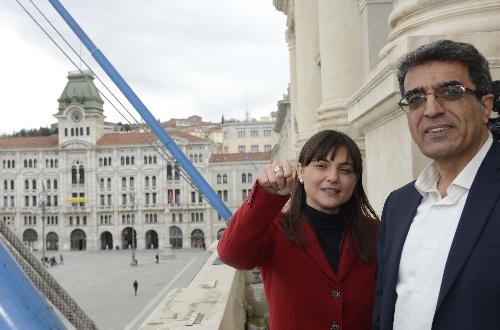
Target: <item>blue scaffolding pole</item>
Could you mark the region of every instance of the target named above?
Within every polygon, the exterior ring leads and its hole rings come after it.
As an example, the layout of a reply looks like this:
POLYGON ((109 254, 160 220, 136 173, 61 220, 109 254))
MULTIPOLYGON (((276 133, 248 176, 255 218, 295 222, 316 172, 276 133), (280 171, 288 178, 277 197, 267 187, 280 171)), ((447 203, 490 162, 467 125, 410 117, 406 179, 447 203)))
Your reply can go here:
POLYGON ((61 330, 66 328, 61 321, 55 314, 53 309, 19 266, 2 241, 0 239, 0 329, 12 330, 23 329, 48 329, 61 330))

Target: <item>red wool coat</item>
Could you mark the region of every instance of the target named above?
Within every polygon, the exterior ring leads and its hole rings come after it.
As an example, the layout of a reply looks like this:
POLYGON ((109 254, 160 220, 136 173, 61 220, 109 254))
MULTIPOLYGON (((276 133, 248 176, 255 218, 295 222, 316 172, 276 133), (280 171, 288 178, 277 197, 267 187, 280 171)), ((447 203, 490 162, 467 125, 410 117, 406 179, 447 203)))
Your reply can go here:
MULTIPOLYGON (((302 233, 308 242, 305 247, 298 247, 288 240, 284 234, 280 220, 283 215, 281 210, 288 198, 271 194, 256 183, 247 199, 234 215, 218 244, 218 252, 222 261, 231 266, 240 269, 260 268, 269 305, 271 330, 284 329, 289 330, 296 329, 319 330, 323 329, 370 330, 374 298, 376 265, 375 261, 367 263, 347 252, 350 239, 348 234, 344 240, 337 274, 332 270, 311 226, 307 224, 302 227, 302 233)), ((378 227, 378 221, 371 220, 374 230, 378 227)))

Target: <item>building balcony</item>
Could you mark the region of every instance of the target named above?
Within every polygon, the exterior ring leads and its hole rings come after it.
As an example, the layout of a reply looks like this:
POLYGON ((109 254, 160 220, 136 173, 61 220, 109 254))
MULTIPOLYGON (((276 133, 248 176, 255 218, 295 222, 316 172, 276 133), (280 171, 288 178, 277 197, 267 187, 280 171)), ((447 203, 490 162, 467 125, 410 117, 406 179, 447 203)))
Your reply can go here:
POLYGON ((113 206, 111 205, 101 205, 97 207, 97 211, 100 212, 109 212, 114 210, 113 206))
POLYGON ((64 212, 67 213, 86 213, 90 212, 89 208, 88 208, 84 206, 69 206, 65 208, 64 207, 64 212))
POLYGON ((187 204, 185 203, 169 203, 168 202, 167 207, 172 210, 185 209, 187 208, 187 204))
POLYGON ((143 205, 142 209, 146 211, 156 211, 163 210, 164 208, 163 204, 147 204, 143 205))
POLYGON ((190 209, 204 209, 208 207, 208 204, 206 202, 203 202, 199 203, 188 203, 187 206, 190 209))

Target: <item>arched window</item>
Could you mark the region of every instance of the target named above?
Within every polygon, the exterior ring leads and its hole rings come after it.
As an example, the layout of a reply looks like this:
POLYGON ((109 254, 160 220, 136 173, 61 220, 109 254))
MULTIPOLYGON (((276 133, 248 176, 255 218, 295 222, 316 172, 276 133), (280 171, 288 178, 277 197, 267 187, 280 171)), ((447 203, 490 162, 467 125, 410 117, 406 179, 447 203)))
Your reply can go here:
POLYGON ((144 156, 144 164, 147 164, 147 156, 144 156))
POLYGON ((248 183, 252 183, 253 179, 252 177, 252 173, 247 173, 247 181, 248 183))
POLYGON ((198 159, 200 163, 203 161, 202 158, 203 160, 201 152, 198 156, 198 159))
POLYGON ((223 178, 222 182, 223 180, 223 184, 227 184, 227 174, 223 174, 222 180, 223 178))
POLYGON ((33 179, 32 182, 32 189, 35 190, 36 190, 36 180, 33 179))
POLYGON ((68 128, 66 128, 64 129, 65 135, 66 136, 68 136, 68 128))
POLYGON ((196 153, 194 156, 194 162, 197 163, 198 161, 198 156, 196 153))
POLYGON ((28 166, 27 160, 24 160, 24 167, 27 168, 28 166))
POLYGON ((101 178, 99 182, 100 182, 100 189, 104 189, 104 178, 101 178))
POLYGON ((131 157, 127 156, 126 155, 125 162, 126 165, 130 165, 130 158, 131 157))
POLYGON ((86 127, 86 132, 88 137, 90 134, 90 128, 88 127, 86 127))
POLYGON ((84 168, 85 167, 81 166, 79 168, 79 182, 80 184, 84 184, 85 182, 85 173, 84 168))
POLYGON ((52 159, 51 158, 50 163, 51 168, 55 167, 54 166, 54 160, 52 159))
POLYGON ((37 168, 37 161, 36 158, 33 162, 34 165, 32 166, 35 168, 37 168))
POLYGON ((29 164, 29 168, 32 168, 33 166, 32 160, 30 158, 28 162, 29 164))
POLYGON ((108 158, 105 157, 103 160, 103 165, 106 166, 108 165, 108 158))
POLYGON ((193 155, 191 154, 189 154, 189 160, 192 164, 193 160, 193 155))
POLYGON ((121 165, 125 165, 125 161, 123 155, 121 158, 121 165))
POLYGON ((217 184, 221 184, 221 178, 222 178, 221 174, 217 174, 217 182, 216 180, 217 184))
POLYGON ((111 187, 111 178, 108 178, 107 181, 107 188, 110 189, 111 187))
MULTIPOLYGON (((46 168, 50 167, 49 166, 49 161, 50 160, 46 159, 46 168)), ((4 162, 5 162, 5 161, 4 160, 4 162)))
POLYGON ((47 180, 47 189, 51 189, 51 184, 50 180, 47 180))
POLYGON ((101 158, 99 158, 99 166, 103 166, 103 159, 101 158))
POLYGON ((241 176, 241 181, 242 183, 246 183, 247 179, 246 181, 247 178, 245 173, 242 173, 241 176))
POLYGON ((153 156, 153 163, 156 164, 157 164, 157 157, 155 156, 153 156))
POLYGON ((168 164, 167 167, 167 180, 172 180, 172 165, 168 164))
POLYGON ((79 132, 78 128, 75 128, 75 136, 79 136, 79 132))
POLYGON ((131 156, 131 165, 134 165, 135 163, 135 157, 133 156, 131 156))
POLYGON ((54 189, 57 189, 58 187, 58 183, 56 179, 54 179, 53 184, 54 189))
POLYGON ((124 177, 122 177, 122 189, 125 189, 126 187, 126 178, 124 177))
POLYGON ((130 177, 129 180, 129 184, 130 188, 134 188, 134 177, 130 177))
POLYGON ((73 166, 72 169, 72 184, 77 184, 77 170, 76 166, 73 166))
POLYGON ((29 180, 25 180, 25 189, 28 190, 29 188, 29 180))
POLYGON ((149 178, 147 175, 145 178, 145 187, 149 187, 149 178))
POLYGON ((74 128, 71 128, 71 136, 74 136, 74 128))
POLYGON ((155 187, 156 187, 156 176, 152 176, 152 186, 155 187))
POLYGON ((56 158, 55 163, 55 167, 58 168, 58 161, 56 158))
POLYGON ((112 165, 111 158, 112 157, 108 157, 108 165, 111 166, 112 165))
POLYGON ((80 136, 83 136, 84 134, 84 132, 83 127, 80 127, 80 136))
POLYGON ((175 165, 174 168, 174 180, 180 180, 180 174, 179 165, 175 165))

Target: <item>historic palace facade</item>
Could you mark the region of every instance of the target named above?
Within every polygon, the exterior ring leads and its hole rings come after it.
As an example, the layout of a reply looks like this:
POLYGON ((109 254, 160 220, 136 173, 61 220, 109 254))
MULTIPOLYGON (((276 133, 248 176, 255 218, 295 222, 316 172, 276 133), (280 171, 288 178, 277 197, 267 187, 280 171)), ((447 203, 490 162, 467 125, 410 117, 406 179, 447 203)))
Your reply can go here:
MULTIPOLYGON (((189 183, 178 164, 163 147, 158 147, 155 136, 143 129, 124 132, 110 132, 105 126, 102 100, 94 84, 91 73, 69 73, 68 82, 60 98, 58 111, 54 116, 57 120, 57 135, 38 137, 0 137, 0 221, 5 221, 32 249, 42 249, 42 236, 48 250, 126 249, 134 245, 141 249, 173 247, 173 248, 200 247, 217 239, 225 227, 225 223, 193 186, 189 183)), ((269 153, 226 154, 224 158, 217 154, 221 143, 189 133, 181 128, 169 128, 168 133, 233 212, 240 205, 260 167, 270 161, 269 153)))

